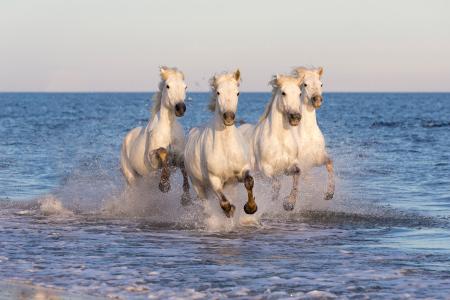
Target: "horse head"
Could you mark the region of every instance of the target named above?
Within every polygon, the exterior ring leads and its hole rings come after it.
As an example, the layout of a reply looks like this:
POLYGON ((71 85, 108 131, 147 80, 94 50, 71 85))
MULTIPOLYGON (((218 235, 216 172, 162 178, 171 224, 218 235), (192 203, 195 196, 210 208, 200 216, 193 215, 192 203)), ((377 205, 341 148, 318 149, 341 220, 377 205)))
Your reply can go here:
POLYGON ((301 88, 304 95, 303 100, 306 105, 310 105, 316 109, 320 108, 323 103, 322 90, 323 84, 321 80, 323 73, 323 69, 322 67, 315 69, 308 69, 301 67, 295 69, 294 72, 299 76, 303 76, 303 82, 301 88))
POLYGON ((241 78, 239 69, 234 72, 216 75, 212 78, 210 82, 212 91, 212 98, 209 107, 211 110, 216 112, 222 119, 224 125, 229 126, 234 125, 236 112, 238 103, 239 91, 239 87, 241 78))

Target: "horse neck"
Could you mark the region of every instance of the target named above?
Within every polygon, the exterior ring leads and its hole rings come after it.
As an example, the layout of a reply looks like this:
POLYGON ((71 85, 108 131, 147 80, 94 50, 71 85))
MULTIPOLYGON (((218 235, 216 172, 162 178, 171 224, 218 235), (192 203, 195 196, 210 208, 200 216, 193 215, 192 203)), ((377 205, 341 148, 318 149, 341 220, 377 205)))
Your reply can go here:
POLYGON ((265 121, 272 134, 277 133, 288 133, 290 129, 290 125, 286 119, 283 115, 283 113, 279 111, 277 107, 279 99, 279 96, 275 96, 275 98, 272 102, 271 108, 267 118, 265 121))
MULTIPOLYGON (((168 128, 172 128, 175 122, 176 122, 174 114, 174 112, 170 110, 164 105, 161 102, 159 113, 158 111, 158 116, 157 116, 149 122, 148 127, 156 128, 155 127, 155 126, 168 128), (151 123, 156 122, 156 125, 151 123)), ((162 102, 166 99, 162 99, 160 101, 162 102)))
POLYGON ((300 130, 304 132, 311 132, 311 130, 318 129, 317 121, 316 116, 316 109, 310 104, 305 104, 305 96, 302 95, 301 99, 302 111, 302 117, 300 123, 300 130))

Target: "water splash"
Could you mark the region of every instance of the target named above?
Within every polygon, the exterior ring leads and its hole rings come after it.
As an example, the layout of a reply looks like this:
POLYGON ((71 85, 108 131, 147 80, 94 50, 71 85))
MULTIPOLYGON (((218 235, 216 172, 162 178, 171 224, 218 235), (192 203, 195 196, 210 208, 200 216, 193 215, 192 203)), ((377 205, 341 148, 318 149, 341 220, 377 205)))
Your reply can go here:
POLYGON ((356 225, 361 227, 394 226, 419 227, 436 226, 447 227, 449 222, 444 218, 425 216, 367 202, 346 191, 344 183, 337 179, 336 197, 330 201, 323 200, 326 183, 326 175, 319 170, 314 170, 301 178, 300 191, 300 198, 292 212, 283 211, 282 201, 289 193, 291 186, 291 177, 284 177, 281 181, 282 187, 278 201, 273 201, 271 181, 256 174, 254 193, 259 210, 253 215, 246 215, 243 210, 247 195, 243 183, 225 187, 224 192, 236 208, 233 218, 226 218, 216 198, 212 195, 205 201, 198 200, 192 190, 193 204, 188 206, 181 205, 182 181, 180 174, 174 173, 171 179, 172 188, 166 195, 158 190, 158 177, 149 177, 141 180, 133 187, 127 187, 119 174, 112 176, 98 170, 92 173, 103 175, 95 177, 89 172, 85 172, 86 177, 77 171, 73 177, 66 178, 63 185, 52 193, 30 201, 2 201, 0 209, 13 209, 15 215, 37 215, 60 219, 91 216, 102 219, 138 220, 142 224, 164 228, 191 229, 213 232, 229 232, 238 231, 245 227, 261 228, 269 221, 279 221, 339 226, 356 225))

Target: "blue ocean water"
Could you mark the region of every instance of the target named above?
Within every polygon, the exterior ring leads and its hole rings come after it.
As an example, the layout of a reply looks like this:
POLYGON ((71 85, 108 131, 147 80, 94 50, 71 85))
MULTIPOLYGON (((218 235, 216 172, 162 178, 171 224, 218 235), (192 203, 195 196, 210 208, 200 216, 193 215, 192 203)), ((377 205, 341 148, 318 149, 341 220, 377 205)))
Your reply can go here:
MULTIPOLYGON (((151 93, 0 93, 0 281, 29 282, 35 285, 53 287, 70 292, 103 297, 134 298, 179 298, 306 299, 351 298, 396 299, 419 298, 450 299, 450 93, 327 93, 318 114, 318 120, 334 160, 337 177, 336 198, 328 202, 322 200, 325 187, 325 170, 317 169, 302 177, 301 198, 294 212, 284 212, 280 203, 270 202, 270 183, 256 176, 256 199, 260 206, 256 218, 259 225, 245 226, 239 221, 245 216, 238 214, 234 220, 226 220, 216 208, 216 201, 207 202, 209 212, 205 213, 201 204, 186 208, 180 207, 181 181, 178 173, 173 178, 173 189, 168 195, 160 195, 153 180, 145 181, 133 191, 124 191, 125 185, 119 170, 119 150, 122 139, 129 129, 147 124, 151 93)), ((180 120, 186 130, 206 122, 211 116, 206 107, 210 96, 206 93, 189 93, 187 101, 187 113, 180 120)), ((266 93, 241 93, 237 118, 251 123, 257 120, 270 96, 266 93)), ((241 209, 243 202, 243 188, 237 187, 228 191, 241 209)))

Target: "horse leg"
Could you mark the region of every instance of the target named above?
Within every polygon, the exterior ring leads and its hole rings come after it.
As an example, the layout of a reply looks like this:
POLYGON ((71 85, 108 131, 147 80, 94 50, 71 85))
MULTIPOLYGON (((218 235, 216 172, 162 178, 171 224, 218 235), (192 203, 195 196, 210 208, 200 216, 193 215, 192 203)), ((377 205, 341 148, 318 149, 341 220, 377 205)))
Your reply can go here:
POLYGON ((129 163, 124 161, 125 160, 128 158, 122 158, 121 165, 121 169, 120 167, 121 172, 125 178, 128 185, 129 186, 133 185, 136 180, 140 175, 135 172, 131 167, 129 163))
POLYGON ((199 200, 203 200, 207 199, 207 197, 206 190, 201 181, 195 178, 191 178, 192 187, 197 195, 197 199, 199 200))
POLYGON ((251 176, 249 171, 246 171, 244 177, 244 184, 247 191, 248 197, 247 203, 244 205, 244 209, 245 213, 249 214, 253 214, 257 211, 257 207, 253 193, 254 181, 253 177, 251 176))
POLYGON ((287 175, 291 175, 293 178, 293 182, 290 194, 287 198, 286 196, 284 203, 283 201, 283 206, 286 211, 291 211, 293 210, 298 197, 299 188, 298 187, 299 180, 301 172, 299 167, 298 166, 294 166, 289 169, 288 169, 286 173, 287 175))
POLYGON ((190 187, 189 184, 188 176, 185 167, 184 160, 181 160, 179 164, 180 169, 183 177, 183 193, 181 199, 181 203, 183 206, 190 205, 192 202, 191 196, 189 192, 190 187))
POLYGON ((222 180, 218 177, 210 174, 209 180, 211 187, 218 199, 221 207, 227 217, 229 218, 233 216, 235 210, 235 206, 232 204, 230 202, 223 193, 222 188, 223 190, 223 184, 222 180))
POLYGON ((155 151, 158 158, 160 161, 162 168, 161 176, 159 186, 159 190, 160 188, 161 192, 166 193, 170 190, 170 179, 169 181, 170 176, 169 161, 168 163, 169 158, 169 154, 167 150, 166 149, 161 147, 155 151))
POLYGON ((334 169, 333 162, 328 156, 325 164, 328 174, 327 192, 326 193, 324 199, 326 200, 330 200, 333 198, 335 189, 334 169))
POLYGON ((218 198, 220 202, 220 205, 226 216, 229 218, 233 217, 235 209, 235 206, 229 202, 229 201, 220 189, 219 191, 215 191, 215 193, 218 198))
POLYGON ((272 197, 272 201, 276 201, 278 200, 281 187, 281 183, 279 177, 274 177, 272 183, 272 188, 273 192, 272 197))

